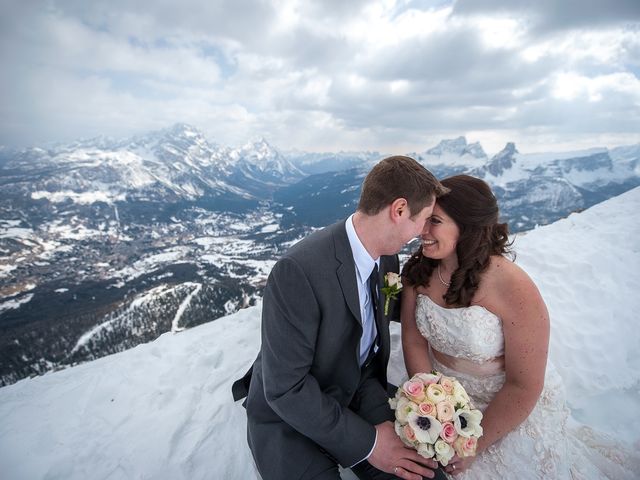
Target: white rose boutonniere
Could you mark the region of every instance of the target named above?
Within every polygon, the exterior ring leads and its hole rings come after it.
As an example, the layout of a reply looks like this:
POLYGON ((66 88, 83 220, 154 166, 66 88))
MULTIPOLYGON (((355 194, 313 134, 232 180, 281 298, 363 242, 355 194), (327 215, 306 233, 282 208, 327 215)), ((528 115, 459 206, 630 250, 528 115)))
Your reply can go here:
POLYGON ((384 314, 388 315, 389 304, 391 299, 397 299, 398 294, 401 292, 402 288, 401 278, 399 274, 394 272, 387 272, 384 278, 384 286, 380 289, 385 295, 384 314))

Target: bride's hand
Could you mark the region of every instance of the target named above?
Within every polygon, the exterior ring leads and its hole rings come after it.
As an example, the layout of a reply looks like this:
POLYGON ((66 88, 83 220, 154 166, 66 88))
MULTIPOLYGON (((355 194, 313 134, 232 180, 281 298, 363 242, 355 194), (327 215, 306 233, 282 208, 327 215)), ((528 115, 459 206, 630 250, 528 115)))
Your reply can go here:
POLYGON ((461 458, 456 454, 451 459, 446 467, 444 467, 445 472, 452 475, 456 475, 466 470, 471 464, 474 460, 476 458, 472 456, 470 457, 461 458))

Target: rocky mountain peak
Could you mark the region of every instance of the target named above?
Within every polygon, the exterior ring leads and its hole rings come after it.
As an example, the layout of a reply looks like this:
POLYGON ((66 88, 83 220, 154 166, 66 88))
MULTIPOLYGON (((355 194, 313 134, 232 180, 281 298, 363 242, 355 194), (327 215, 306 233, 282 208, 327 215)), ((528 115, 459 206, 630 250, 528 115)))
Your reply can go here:
POLYGON ((503 149, 494 156, 486 166, 486 170, 493 176, 499 176, 506 170, 510 169, 516 161, 515 156, 519 153, 514 142, 508 142, 503 149))

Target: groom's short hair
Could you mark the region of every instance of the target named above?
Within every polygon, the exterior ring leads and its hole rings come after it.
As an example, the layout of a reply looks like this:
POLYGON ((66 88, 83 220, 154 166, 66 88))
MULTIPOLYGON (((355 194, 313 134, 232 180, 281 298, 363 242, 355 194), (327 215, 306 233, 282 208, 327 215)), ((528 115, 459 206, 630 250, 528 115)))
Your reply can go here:
POLYGON ((378 213, 398 198, 406 198, 412 216, 418 214, 438 197, 446 193, 448 189, 441 184, 432 173, 414 159, 406 156, 392 156, 384 159, 375 165, 364 180, 357 210, 369 215, 374 215, 378 213))

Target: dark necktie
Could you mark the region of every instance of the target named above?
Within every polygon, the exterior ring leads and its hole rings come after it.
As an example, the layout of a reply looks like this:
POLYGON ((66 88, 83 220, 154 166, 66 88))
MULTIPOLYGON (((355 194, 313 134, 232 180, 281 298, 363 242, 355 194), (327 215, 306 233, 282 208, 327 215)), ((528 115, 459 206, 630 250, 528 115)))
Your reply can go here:
POLYGON ((373 307, 374 319, 378 318, 377 317, 378 303, 378 267, 375 263, 373 270, 369 277, 368 282, 370 291, 371 301, 373 307))
POLYGON ((375 348, 379 341, 378 322, 377 313, 378 315, 378 267, 375 263, 373 270, 369 277, 368 282, 373 314, 374 325, 371 326, 376 329, 376 335, 372 343, 364 363, 365 367, 369 366, 375 355, 376 349, 375 348))

